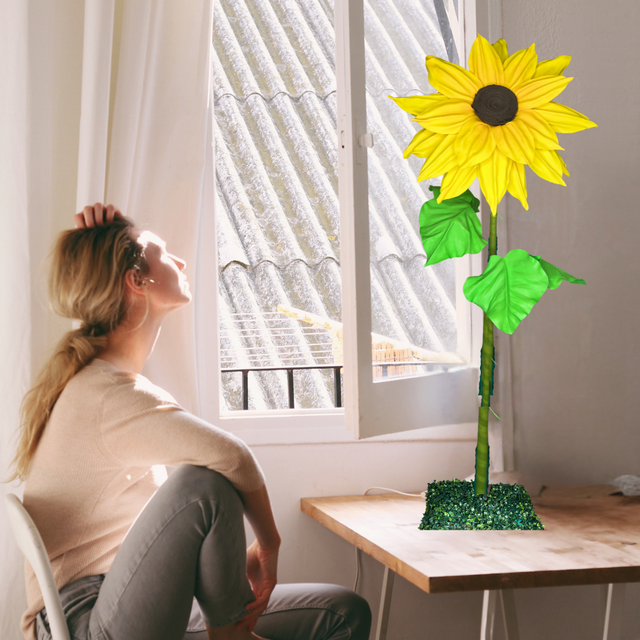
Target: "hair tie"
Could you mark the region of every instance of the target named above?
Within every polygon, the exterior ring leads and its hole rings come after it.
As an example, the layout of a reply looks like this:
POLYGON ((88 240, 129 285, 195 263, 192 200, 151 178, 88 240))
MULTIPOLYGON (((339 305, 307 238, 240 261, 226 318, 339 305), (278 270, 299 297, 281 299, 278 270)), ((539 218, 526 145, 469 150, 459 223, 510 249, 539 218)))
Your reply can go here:
POLYGON ((84 321, 81 325, 80 330, 84 335, 92 337, 98 337, 103 336, 105 332, 99 324, 89 324, 84 321))

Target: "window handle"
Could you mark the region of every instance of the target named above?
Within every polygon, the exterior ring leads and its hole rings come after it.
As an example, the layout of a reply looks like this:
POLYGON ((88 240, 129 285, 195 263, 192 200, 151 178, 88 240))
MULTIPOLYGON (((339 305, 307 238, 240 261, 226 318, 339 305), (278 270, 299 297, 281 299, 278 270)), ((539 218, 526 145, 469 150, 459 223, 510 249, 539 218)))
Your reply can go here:
POLYGON ((372 133, 365 133, 358 138, 358 142, 360 147, 366 147, 370 148, 374 146, 374 142, 372 133))

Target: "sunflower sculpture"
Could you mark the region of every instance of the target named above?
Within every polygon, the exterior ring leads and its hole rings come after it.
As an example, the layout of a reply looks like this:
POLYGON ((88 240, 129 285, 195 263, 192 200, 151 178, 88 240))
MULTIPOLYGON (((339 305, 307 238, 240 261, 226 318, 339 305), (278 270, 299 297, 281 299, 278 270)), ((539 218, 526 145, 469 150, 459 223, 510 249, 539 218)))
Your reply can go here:
POLYGON ((429 187, 435 196, 423 205, 420 215, 420 230, 429 266, 446 259, 479 252, 489 243, 489 264, 482 275, 468 278, 463 287, 465 296, 484 310, 483 344, 481 354, 480 405, 474 487, 476 496, 487 494, 489 462, 488 425, 495 363, 494 326, 510 335, 547 289, 555 289, 564 281, 579 284, 586 283, 542 259, 517 248, 503 257, 497 255, 497 206, 507 191, 528 209, 525 170, 527 164, 539 177, 556 184, 565 185, 563 175, 570 175, 559 153, 562 149, 556 133, 570 133, 598 126, 581 113, 553 101, 573 79, 562 75, 570 61, 569 55, 538 62, 534 44, 509 56, 506 42, 501 39, 492 45, 479 34, 470 52, 469 70, 431 55, 425 59, 430 82, 437 92, 432 95, 392 98, 400 108, 411 114, 421 127, 405 151, 404 158, 414 155, 425 159, 417 181, 443 176, 440 187, 429 187), (484 239, 478 215, 480 201, 468 189, 476 179, 491 209, 489 240, 484 239))
POLYGON ((404 110, 412 114, 423 129, 416 134, 404 153, 405 158, 412 154, 426 159, 417 181, 443 176, 438 203, 465 193, 477 177, 494 216, 498 204, 507 190, 528 210, 525 172, 525 163, 540 177, 553 183, 565 185, 562 175, 570 175, 558 151, 562 149, 555 133, 570 133, 597 126, 585 116, 552 100, 561 93, 572 79, 561 75, 570 62, 570 56, 562 56, 538 63, 534 44, 508 57, 507 43, 501 39, 492 46, 484 37, 478 36, 471 50, 468 69, 433 56, 426 57, 430 84, 439 92, 431 95, 392 99, 404 110))

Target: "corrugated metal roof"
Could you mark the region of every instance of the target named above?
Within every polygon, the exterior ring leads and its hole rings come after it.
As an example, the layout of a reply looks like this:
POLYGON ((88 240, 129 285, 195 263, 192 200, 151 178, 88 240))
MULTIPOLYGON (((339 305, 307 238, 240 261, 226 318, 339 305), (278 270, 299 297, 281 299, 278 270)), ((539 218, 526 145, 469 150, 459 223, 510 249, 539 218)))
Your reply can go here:
MULTIPOLYGON (((294 307, 335 320, 341 320, 339 220, 337 168, 336 99, 333 3, 329 0, 218 0, 215 5, 213 73, 214 93, 221 340, 223 368, 261 364, 325 362, 332 334, 274 314, 278 305, 294 307)), ((370 227, 372 278, 373 331, 435 351, 455 351, 457 340, 453 267, 447 263, 424 269, 425 258, 418 231, 418 213, 424 201, 429 198, 428 183, 416 183, 421 160, 402 160, 402 152, 418 128, 387 96, 430 93, 424 64, 425 52, 447 58, 436 7, 426 0, 369 0, 365 2, 367 112, 368 130, 373 133, 374 147, 369 152, 370 227)), ((331 372, 306 371, 296 374, 296 407, 333 407, 333 378, 331 372)), ((282 373, 256 373, 250 396, 250 408, 261 409, 288 407, 286 379, 282 373)), ((229 409, 241 408, 240 374, 224 374, 223 399, 229 409)))

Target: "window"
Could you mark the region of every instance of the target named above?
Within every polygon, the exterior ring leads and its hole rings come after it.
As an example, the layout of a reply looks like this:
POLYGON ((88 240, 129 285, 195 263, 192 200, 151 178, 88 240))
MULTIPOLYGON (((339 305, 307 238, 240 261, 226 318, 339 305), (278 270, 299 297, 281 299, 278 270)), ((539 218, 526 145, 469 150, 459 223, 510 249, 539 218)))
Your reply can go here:
POLYGON ((329 428, 334 439, 348 439, 342 409, 335 409, 337 379, 331 366, 345 361, 344 398, 348 423, 371 424, 359 437, 388 431, 364 404, 387 421, 383 407, 408 395, 421 398, 406 428, 467 421, 470 403, 463 400, 477 379, 471 345, 472 314, 460 288, 471 267, 471 259, 425 269, 417 224, 419 207, 429 197, 428 184, 415 182, 419 165, 401 159, 415 126, 386 96, 428 93, 424 51, 456 61, 464 39, 464 8, 459 0, 369 0, 364 3, 324 0, 221 0, 215 4, 213 71, 217 256, 218 288, 217 369, 208 377, 220 385, 220 398, 210 403, 209 419, 241 432, 255 442, 271 429, 300 431, 301 418, 308 427, 305 439, 325 439, 329 428), (295 410, 288 410, 288 373, 264 369, 285 366, 323 365, 327 368, 295 370, 295 410), (263 369, 249 373, 249 412, 242 412, 243 390, 241 368, 263 369), (458 407, 453 414, 444 405, 458 407), (459 402, 442 401, 459 396, 459 402))

